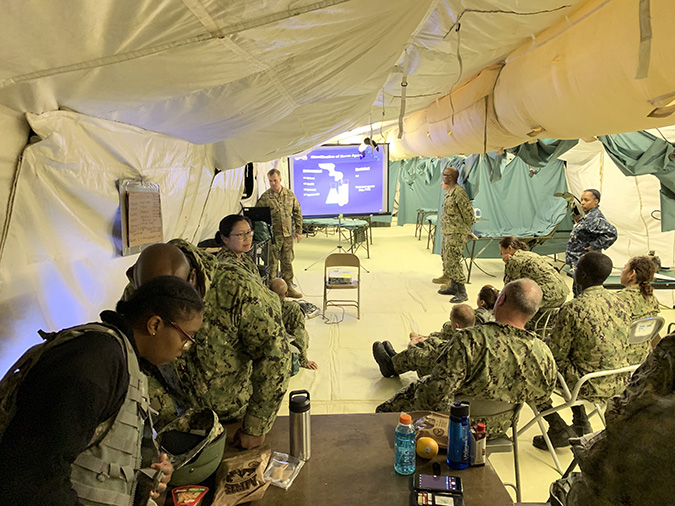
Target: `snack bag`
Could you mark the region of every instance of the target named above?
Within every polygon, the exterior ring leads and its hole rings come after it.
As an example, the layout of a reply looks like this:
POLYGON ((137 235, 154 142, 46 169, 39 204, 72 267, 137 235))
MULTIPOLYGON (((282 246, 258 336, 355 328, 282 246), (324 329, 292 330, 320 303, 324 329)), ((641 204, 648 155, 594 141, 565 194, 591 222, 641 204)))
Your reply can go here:
POLYGON ((186 486, 182 486, 172 489, 172 493, 174 506, 199 506, 203 498, 209 490, 208 487, 188 485, 186 486))
POLYGON ((235 448, 228 448, 221 463, 216 475, 216 491, 212 506, 234 506, 238 504, 258 500, 262 498, 269 484, 265 482, 263 475, 271 456, 271 451, 268 445, 248 450, 239 450, 235 448))
POLYGON ((439 447, 444 449, 447 448, 448 436, 447 432, 449 421, 449 415, 447 414, 435 412, 432 412, 415 421, 414 426, 416 430, 418 438, 423 437, 430 437, 435 440, 439 447))

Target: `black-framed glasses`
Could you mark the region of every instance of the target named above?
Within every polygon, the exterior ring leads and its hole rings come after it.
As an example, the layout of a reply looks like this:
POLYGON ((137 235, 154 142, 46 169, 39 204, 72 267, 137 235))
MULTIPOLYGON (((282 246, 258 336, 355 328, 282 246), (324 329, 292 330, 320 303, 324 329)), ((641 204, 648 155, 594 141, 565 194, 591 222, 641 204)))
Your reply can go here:
POLYGON ((196 343, 195 339, 186 332, 181 326, 176 323, 172 321, 168 320, 171 326, 173 326, 183 337, 187 339, 187 341, 185 341, 185 347, 188 348, 192 345, 196 343))
POLYGON ((247 237, 251 237, 254 235, 254 231, 252 230, 247 231, 249 232, 245 232, 234 234, 230 234, 230 237, 236 237, 240 239, 243 239, 247 237))

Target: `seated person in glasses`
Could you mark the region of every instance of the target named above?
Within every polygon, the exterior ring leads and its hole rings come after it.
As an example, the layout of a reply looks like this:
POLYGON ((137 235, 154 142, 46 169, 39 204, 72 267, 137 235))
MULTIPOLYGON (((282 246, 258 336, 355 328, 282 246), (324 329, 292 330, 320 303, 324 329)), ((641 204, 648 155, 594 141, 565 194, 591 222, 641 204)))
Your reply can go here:
MULTIPOLYGON (((148 504, 148 497, 134 497, 139 467, 151 465, 143 460, 151 455, 141 450, 144 427, 149 431, 147 382, 139 367, 140 358, 156 365, 166 364, 182 354, 191 344, 192 336, 202 324, 203 301, 190 284, 173 276, 161 276, 147 282, 127 301, 119 301, 115 311, 102 311, 100 322, 51 333, 40 333, 46 341, 28 350, 3 379, 1 391, 3 398, 0 421, 0 474, 3 502, 17 506, 42 505, 121 504, 148 504)), ((151 467, 166 473, 160 491, 165 488, 173 469, 165 455, 157 456, 151 467)))
MULTIPOLYGON (((156 406, 162 408, 161 421, 166 423, 189 407, 207 407, 215 411, 223 422, 242 420, 242 428, 235 439, 243 448, 252 448, 263 444, 265 435, 271 428, 288 386, 291 370, 291 357, 288 339, 284 330, 279 298, 263 284, 256 270, 251 269, 242 253, 240 258, 233 252, 232 256, 220 259, 181 239, 174 239, 168 244, 157 245, 149 254, 161 264, 178 266, 180 262, 169 263, 163 258, 166 254, 175 257, 177 247, 190 264, 190 277, 204 296, 205 308, 204 322, 195 336, 196 343, 180 360, 154 373, 151 385, 151 396, 156 406)), ((151 258, 143 257, 148 250, 144 250, 138 261, 142 267, 155 264, 151 258)), ((142 269, 131 269, 132 273, 144 278, 142 269)))

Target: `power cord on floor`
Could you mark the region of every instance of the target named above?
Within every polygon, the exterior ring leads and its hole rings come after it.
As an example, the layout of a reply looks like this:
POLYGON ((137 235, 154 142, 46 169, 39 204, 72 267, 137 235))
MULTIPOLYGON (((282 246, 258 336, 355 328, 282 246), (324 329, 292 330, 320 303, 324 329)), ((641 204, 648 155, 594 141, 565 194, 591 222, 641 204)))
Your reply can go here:
MULTIPOLYGON (((326 317, 325 313, 321 315, 323 320, 325 324, 329 325, 333 325, 338 324, 344 321, 345 313, 345 309, 344 307, 340 307, 341 311, 342 309, 342 313, 340 316, 339 314, 340 318, 338 321, 338 314, 330 314, 329 317, 326 317)), ((336 307, 338 306, 333 306, 336 307)))

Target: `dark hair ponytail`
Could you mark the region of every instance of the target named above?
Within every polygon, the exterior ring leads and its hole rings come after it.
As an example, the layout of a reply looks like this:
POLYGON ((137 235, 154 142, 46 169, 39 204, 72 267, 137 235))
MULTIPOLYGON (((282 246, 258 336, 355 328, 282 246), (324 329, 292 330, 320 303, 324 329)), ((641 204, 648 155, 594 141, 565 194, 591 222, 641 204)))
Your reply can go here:
POLYGON ((150 316, 156 315, 170 321, 183 320, 188 318, 195 313, 203 312, 204 306, 203 300, 191 284, 186 281, 174 276, 160 276, 150 280, 139 287, 127 301, 121 300, 117 303, 116 310, 126 320, 132 324, 150 316))
POLYGON ((646 298, 653 294, 653 288, 651 284, 657 269, 657 266, 651 258, 647 256, 638 256, 630 259, 628 263, 628 268, 636 273, 636 281, 640 288, 641 295, 646 298))
POLYGON ((484 285, 481 289, 478 295, 478 298, 486 303, 488 309, 493 310, 494 306, 499 295, 499 291, 491 285, 484 285))
POLYGON ((515 250, 529 251, 528 245, 513 236, 507 236, 500 239, 499 246, 503 249, 507 249, 505 248, 511 247, 515 250))

